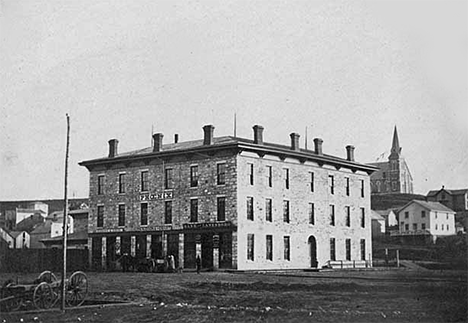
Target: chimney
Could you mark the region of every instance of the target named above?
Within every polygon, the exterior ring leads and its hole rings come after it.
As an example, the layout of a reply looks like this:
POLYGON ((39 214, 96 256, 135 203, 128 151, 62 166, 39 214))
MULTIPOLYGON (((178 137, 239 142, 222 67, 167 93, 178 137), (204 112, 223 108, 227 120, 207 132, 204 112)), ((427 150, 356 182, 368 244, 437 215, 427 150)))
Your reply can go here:
POLYGON ((214 128, 216 128, 212 125, 206 125, 203 127, 204 133, 204 140, 203 144, 206 145, 212 145, 213 143, 213 138, 214 128))
POLYGON ((115 157, 118 153, 118 140, 116 139, 112 139, 108 141, 109 145, 109 156, 107 157, 111 158, 115 157))
POLYGON ((179 135, 177 134, 175 134, 174 137, 174 143, 178 143, 179 139, 179 135))
POLYGON ((162 150, 162 146, 163 138, 164 135, 161 133, 155 133, 157 134, 153 134, 153 152, 158 152, 162 150))
POLYGON ((318 155, 322 155, 323 154, 322 151, 322 146, 323 140, 320 138, 314 138, 315 149, 315 153, 318 155))
POLYGON ((347 160, 350 161, 354 161, 354 151, 355 147, 351 145, 347 145, 349 146, 346 146, 347 154, 347 160))
POLYGON ((291 149, 297 151, 299 151, 299 139, 300 135, 297 133, 292 133, 290 134, 291 142, 291 149))
POLYGON ((263 132, 264 128, 260 125, 255 125, 253 126, 254 134, 254 143, 257 144, 263 145, 263 132))

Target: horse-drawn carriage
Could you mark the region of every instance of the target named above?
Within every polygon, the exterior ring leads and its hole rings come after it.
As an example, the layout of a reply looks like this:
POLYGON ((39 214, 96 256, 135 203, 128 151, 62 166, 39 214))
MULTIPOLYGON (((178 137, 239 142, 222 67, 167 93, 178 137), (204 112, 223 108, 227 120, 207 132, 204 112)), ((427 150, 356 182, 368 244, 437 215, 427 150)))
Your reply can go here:
MULTIPOLYGON (((26 284, 22 284, 16 283, 11 280, 6 281, 0 289, 0 307, 1 311, 13 311, 21 309, 22 307, 32 303, 36 309, 45 309, 53 307, 60 298, 62 286, 62 284, 52 272, 48 271, 43 271, 32 283, 26 284)), ((88 290, 88 280, 85 272, 77 271, 72 274, 69 279, 65 279, 65 301, 68 306, 80 306, 85 300, 88 290)))

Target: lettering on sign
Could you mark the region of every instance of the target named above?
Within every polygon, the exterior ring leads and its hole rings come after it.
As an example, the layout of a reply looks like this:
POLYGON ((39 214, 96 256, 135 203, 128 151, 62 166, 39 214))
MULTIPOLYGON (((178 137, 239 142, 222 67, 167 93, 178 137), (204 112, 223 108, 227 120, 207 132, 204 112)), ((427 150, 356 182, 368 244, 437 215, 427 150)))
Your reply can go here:
POLYGON ((172 199, 173 197, 173 192, 171 191, 167 191, 169 192, 162 192, 150 194, 141 194, 140 197, 140 201, 147 201, 165 199, 172 199))

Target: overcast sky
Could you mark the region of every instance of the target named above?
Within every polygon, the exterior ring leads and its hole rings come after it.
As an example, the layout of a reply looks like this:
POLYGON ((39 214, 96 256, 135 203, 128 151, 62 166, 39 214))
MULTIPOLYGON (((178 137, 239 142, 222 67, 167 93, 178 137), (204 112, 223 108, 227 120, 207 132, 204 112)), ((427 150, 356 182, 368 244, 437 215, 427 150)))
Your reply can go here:
POLYGON ((233 135, 233 114, 237 113, 237 136, 251 138, 253 124, 263 124, 265 141, 288 144, 290 132, 299 132, 304 148, 305 126, 309 127, 309 148, 314 137, 322 137, 324 153, 345 157, 345 146, 352 143, 356 148, 356 159, 360 162, 371 162, 390 149, 394 125, 397 125, 403 154, 413 175, 415 192, 425 194, 432 188, 468 188, 467 1, 374 1, 368 2, 346 1, 125 1, 121 0, 59 1, 46 0, 42 1, 0 0, 0 200, 63 198, 66 113, 71 117, 69 196, 88 197, 89 173, 77 162, 108 155, 108 139, 118 138, 120 152, 147 147, 151 144, 151 128, 165 134, 164 141, 170 143, 177 132, 182 140, 201 139, 203 124, 215 124, 215 136, 233 135))

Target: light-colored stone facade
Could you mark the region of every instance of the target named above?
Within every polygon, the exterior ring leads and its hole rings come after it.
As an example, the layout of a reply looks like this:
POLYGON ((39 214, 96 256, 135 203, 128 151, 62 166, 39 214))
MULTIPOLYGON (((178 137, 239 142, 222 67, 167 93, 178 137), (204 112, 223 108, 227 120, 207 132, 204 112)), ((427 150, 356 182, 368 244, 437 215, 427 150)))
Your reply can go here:
POLYGON ((376 168, 354 162, 353 150, 348 150, 347 159, 324 155, 321 151, 321 140, 314 151, 298 149, 298 135, 291 134, 292 147, 263 143, 262 133, 254 128, 254 141, 236 137, 212 137, 214 127, 205 129, 205 139, 199 141, 162 145, 162 136, 155 135, 155 146, 142 151, 118 155, 116 141, 110 141, 109 157, 79 163, 90 170, 89 241, 92 252, 91 260, 94 266, 112 269, 119 254, 129 253, 138 257, 149 256, 156 258, 174 255, 177 268, 194 268, 196 255, 202 256, 202 267, 246 270, 323 267, 331 258, 330 239, 335 238, 335 260, 365 261, 371 265, 370 175, 376 168), (191 187, 191 166, 198 166, 198 186, 191 187), (191 218, 191 204, 193 199, 198 200, 198 218, 195 223, 191 218), (225 199, 225 218, 218 219, 218 198, 225 199), (141 224, 142 203, 148 204, 148 221, 146 225, 141 224), (225 164, 225 183, 218 183, 218 164, 225 164), (148 171, 148 191, 141 192, 142 171, 148 171), (266 198, 272 201, 272 220, 268 221, 265 214, 266 198), (172 222, 167 224, 165 215, 167 201, 172 204, 172 222), (247 198, 253 201, 253 220, 247 218, 247 198), (289 224, 284 221, 284 200, 289 202, 289 224), (172 169, 171 188, 166 189, 166 169, 172 169), (125 223, 119 223, 119 204, 125 208, 125 223), (330 205, 335 206, 334 225, 330 224, 330 205), (253 238, 253 254, 248 252, 248 235, 253 238), (314 204, 314 224, 310 223, 310 206, 314 204), (98 209, 103 211, 103 222, 98 225, 98 209), (285 236, 289 241, 289 258, 285 250, 285 236), (289 185, 286 189, 285 169, 288 169, 289 185), (123 173, 125 190, 119 193, 123 173), (331 193, 330 181, 332 175, 335 192, 331 193), (271 168, 271 188, 267 177, 271 168), (267 238, 271 244, 267 256, 267 238), (313 192, 311 188, 311 174, 313 174, 313 192), (345 219, 349 208, 349 224, 345 219), (99 180, 102 191, 98 192, 99 180))

